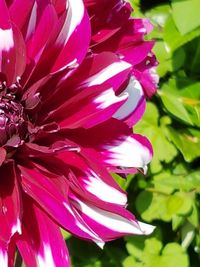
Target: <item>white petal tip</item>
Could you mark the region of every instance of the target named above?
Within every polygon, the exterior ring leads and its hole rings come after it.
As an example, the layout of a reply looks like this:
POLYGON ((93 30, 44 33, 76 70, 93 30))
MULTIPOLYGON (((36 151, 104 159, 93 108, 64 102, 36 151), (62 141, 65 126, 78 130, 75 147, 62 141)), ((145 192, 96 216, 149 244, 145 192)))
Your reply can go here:
POLYGON ((141 222, 138 222, 139 226, 141 230, 141 234, 148 235, 149 235, 153 232, 156 227, 152 225, 141 222))
POLYGON ((97 240, 93 241, 97 244, 97 246, 101 248, 102 250, 104 248, 105 242, 97 240))

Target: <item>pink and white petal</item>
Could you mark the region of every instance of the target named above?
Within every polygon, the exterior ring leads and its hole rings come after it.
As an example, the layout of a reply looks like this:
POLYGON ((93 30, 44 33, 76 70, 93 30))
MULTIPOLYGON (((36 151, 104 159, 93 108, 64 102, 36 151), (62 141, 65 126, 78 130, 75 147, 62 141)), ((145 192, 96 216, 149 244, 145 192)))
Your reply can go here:
POLYGON ((130 128, 123 122, 113 118, 92 128, 86 130, 82 129, 78 129, 74 132, 68 134, 69 138, 82 147, 81 152, 84 157, 92 160, 94 152, 93 151, 99 152, 98 160, 101 162, 102 166, 107 166, 110 170, 114 167, 125 168, 143 168, 146 172, 147 165, 151 160, 153 152, 152 147, 149 141, 143 136, 137 134, 133 134, 130 128), (104 134, 106 131, 107 135, 104 134))
POLYGON ((139 80, 143 88, 144 92, 147 97, 151 97, 155 94, 158 87, 159 79, 159 77, 157 73, 156 72, 156 67, 154 66, 150 67, 146 67, 146 69, 142 70, 134 69, 133 74, 134 72, 135 77, 139 80))
POLYGON ((74 175, 69 175, 69 179, 77 186, 78 185, 83 192, 87 194, 88 192, 91 200, 91 195, 97 199, 104 201, 108 203, 117 204, 117 205, 126 206, 127 202, 127 198, 126 193, 122 190, 109 173, 101 168, 97 168, 98 164, 94 166, 95 170, 91 169, 88 162, 87 162, 80 156, 72 152, 70 156, 68 152, 60 152, 57 157, 68 166, 70 166, 70 168, 73 172, 74 175), (78 165, 78 170, 77 168, 78 165))
POLYGON ((71 200, 74 206, 81 215, 81 216, 88 225, 105 241, 108 241, 127 234, 134 234, 138 235, 149 234, 153 231, 155 227, 151 226, 152 225, 138 224, 133 215, 124 209, 121 215, 115 213, 115 210, 111 211, 107 211, 99 208, 87 202, 82 201, 75 196, 71 196, 73 200, 71 200))
POLYGON ((4 242, 5 244, 9 243, 12 236, 16 233, 21 233, 21 202, 19 190, 17 180, 15 168, 13 162, 8 163, 1 166, 1 175, 2 179, 0 181, 0 198, 1 202, 0 225, 0 241, 4 242))
POLYGON ((78 93, 86 89, 95 85, 105 84, 110 87, 117 93, 120 88, 122 84, 128 80, 131 72, 131 65, 125 62, 120 60, 115 54, 109 52, 105 52, 98 55, 94 55, 86 57, 86 58, 74 74, 70 73, 66 79, 60 79, 59 85, 57 90, 47 90, 52 93, 48 97, 43 99, 45 100, 42 103, 42 110, 47 113, 55 108, 59 107, 70 98, 71 98, 78 93), (55 97, 57 100, 55 103, 55 97))
POLYGON ((4 245, 1 244, 1 241, 0 243, 0 266, 4 267, 8 267, 8 252, 4 245))
POLYGON ((27 42, 26 47, 27 45, 27 56, 30 61, 34 61, 35 64, 37 64, 48 40, 53 28, 57 21, 57 16, 54 8, 52 4, 48 4, 45 8, 37 25, 34 33, 27 42))
POLYGON ((83 238, 88 239, 92 239, 102 243, 102 240, 80 219, 82 218, 77 218, 68 200, 68 193, 69 187, 67 181, 64 177, 58 177, 54 175, 54 179, 50 173, 50 177, 45 176, 40 170, 40 172, 32 167, 30 168, 20 166, 21 175, 22 179, 22 186, 25 192, 35 200, 55 221, 64 228, 76 235, 83 238))
POLYGON ((1 39, 0 46, 0 72, 3 72, 6 76, 6 81, 8 86, 16 82, 18 76, 21 76, 25 68, 25 46, 23 38, 20 32, 16 26, 12 25, 11 24, 9 15, 7 7, 4 0, 2 0, 0 3, 1 16, 0 21, 0 41, 1 39))
POLYGON ((54 267, 60 267, 58 266, 70 267, 69 256, 65 242, 60 231, 59 226, 54 223, 46 214, 35 205, 34 205, 30 199, 26 198, 25 201, 24 222, 24 226, 25 236, 20 237, 17 243, 18 248, 25 262, 26 266, 30 266, 47 267, 45 266, 54 267), (33 263, 37 263, 36 265, 33 263))
POLYGON ((124 93, 125 91, 129 95, 127 100, 113 116, 115 118, 119 120, 123 120, 124 121, 131 127, 135 124, 140 120, 144 113, 146 104, 145 97, 143 91, 143 90, 140 84, 136 79, 132 78, 131 78, 129 83, 127 87, 123 92, 124 93))
POLYGON ((64 46, 55 63, 51 71, 55 72, 61 69, 67 65, 75 59, 78 64, 80 64, 85 56, 88 50, 91 34, 90 23, 88 15, 83 3, 82 0, 67 0, 66 3, 67 13, 66 20, 64 24, 63 29, 60 33, 54 45, 57 46, 61 42, 63 42, 63 33, 65 33, 64 46))
POLYGON ((60 127, 64 128, 68 128, 72 129, 81 127, 86 128, 90 128, 110 118, 120 107, 127 99, 127 94, 125 93, 120 96, 116 96, 114 90, 106 85, 100 85, 96 86, 92 86, 83 90, 78 94, 67 101, 59 108, 51 112, 47 115, 43 114, 44 120, 42 123, 47 123, 51 121, 55 121, 59 123, 60 127))
POLYGON ((5 243, 0 241, 0 266, 3 267, 12 267, 16 266, 14 264, 15 258, 16 246, 14 242, 16 241, 11 241, 10 244, 5 244, 5 243))
POLYGON ((129 136, 123 135, 118 137, 118 138, 107 144, 102 145, 102 149, 101 153, 104 159, 105 163, 111 166, 118 166, 124 168, 132 168, 130 167, 138 168, 142 168, 146 174, 147 169, 147 164, 151 161, 153 153, 151 144, 150 143, 146 138, 140 135, 136 134, 133 134, 129 136))
POLYGON ((128 73, 129 75, 132 66, 128 63, 119 59, 114 57, 112 58, 112 55, 108 55, 111 53, 103 53, 96 57, 98 63, 98 58, 99 56, 99 60, 103 61, 104 60, 104 56, 108 57, 108 56, 114 61, 109 64, 108 64, 98 72, 87 79, 84 80, 84 84, 85 83, 89 86, 99 85, 105 83, 111 84, 113 88, 119 89, 120 86, 124 80, 128 78, 128 73), (125 79, 124 77, 125 74, 125 79))
POLYGON ((113 84, 111 79, 119 75, 119 81, 118 88, 122 83, 129 75, 131 71, 132 67, 131 65, 126 62, 123 61, 117 56, 113 53, 104 51, 104 52, 97 54, 88 55, 78 69, 76 73, 77 74, 70 78, 72 79, 71 83, 72 87, 74 85, 79 88, 78 89, 82 88, 86 85, 88 86, 97 85, 106 82, 110 84, 113 88, 117 87, 113 84), (123 80, 119 82, 121 78, 123 80))
MULTIPOLYGON (((0 63, 0 72, 3 72, 7 77, 12 75, 12 72, 11 74, 6 72, 5 68, 11 65, 12 65, 13 62, 12 61, 14 45, 14 40, 12 28, 10 21, 8 10, 5 0, 1 0, 0 3, 1 16, 0 17, 0 63)), ((10 78, 9 81, 10 83, 10 78)))
POLYGON ((127 202, 127 197, 125 193, 121 190, 114 188, 116 187, 111 186, 103 181, 100 177, 97 176, 97 174, 91 171, 91 173, 86 173, 84 177, 80 177, 82 178, 82 181, 79 177, 79 181, 87 192, 91 193, 92 195, 101 200, 106 202, 119 205, 126 206, 127 202))

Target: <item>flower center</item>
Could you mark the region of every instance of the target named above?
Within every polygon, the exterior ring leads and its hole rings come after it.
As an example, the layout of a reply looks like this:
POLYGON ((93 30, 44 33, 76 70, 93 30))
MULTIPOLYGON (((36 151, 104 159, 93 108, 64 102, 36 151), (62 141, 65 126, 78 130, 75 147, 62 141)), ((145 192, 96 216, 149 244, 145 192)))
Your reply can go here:
POLYGON ((26 117, 24 113, 24 108, 20 102, 17 98, 20 87, 19 83, 14 84, 9 87, 6 86, 6 82, 1 82, 0 80, 0 146, 11 147, 17 147, 23 143, 27 129, 26 117))

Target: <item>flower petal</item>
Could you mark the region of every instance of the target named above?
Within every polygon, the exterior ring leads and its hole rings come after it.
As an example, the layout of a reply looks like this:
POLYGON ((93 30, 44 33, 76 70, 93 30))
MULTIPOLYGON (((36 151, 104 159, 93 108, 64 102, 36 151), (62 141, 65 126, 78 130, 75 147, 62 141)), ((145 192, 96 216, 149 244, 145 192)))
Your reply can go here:
POLYGON ((130 136, 123 135, 114 140, 109 144, 106 144, 102 145, 102 151, 103 157, 105 161, 108 165, 115 166, 128 167, 143 168, 145 173, 147 169, 147 165, 150 161, 152 157, 152 149, 151 145, 148 140, 144 137, 137 134, 134 134, 130 136))
MULTIPOLYGON (((82 0, 67 0, 67 15, 66 20, 64 24, 63 31, 60 32, 60 38, 65 30, 65 38, 64 42, 65 46, 59 55, 52 69, 52 73, 53 72, 57 71, 76 59, 77 63, 81 63, 88 49, 90 40, 90 24, 88 15, 84 6, 82 0)), ((56 41, 55 45, 58 45, 59 37, 56 41)))
POLYGON ((40 114, 44 113, 46 118, 46 114, 51 111, 58 108, 70 98, 71 98, 79 93, 84 90, 84 91, 91 87, 95 85, 101 85, 105 84, 106 88, 111 87, 116 94, 119 94, 118 91, 124 82, 128 81, 131 70, 131 65, 125 62, 120 60, 115 54, 109 52, 105 52, 98 55, 87 56, 81 65, 77 69, 77 66, 72 65, 71 68, 74 66, 74 70, 70 71, 68 76, 64 75, 60 77, 59 85, 55 86, 52 86, 52 81, 45 85, 45 92, 47 92, 42 100, 42 106, 40 114), (52 90, 53 87, 56 90, 52 90), (48 90, 46 89, 48 86, 48 90))
POLYGON ((51 32, 52 32, 52 29, 57 21, 57 16, 52 4, 51 6, 50 4, 45 7, 40 19, 36 27, 34 34, 31 36, 26 44, 27 48, 27 54, 29 61, 33 60, 35 64, 37 64, 48 40, 51 32), (47 25, 49 26, 47 28, 46 24, 47 25))
POLYGON ((2 0, 0 3, 1 16, 0 21, 0 41, 1 39, 0 46, 0 72, 1 72, 5 73, 7 86, 8 86, 17 81, 17 77, 22 75, 23 72, 25 68, 25 45, 22 34, 19 30, 15 25, 11 24, 9 15, 7 7, 4 0, 2 0))
MULTIPOLYGON (((91 239, 101 241, 99 237, 95 235, 81 219, 76 217, 72 209, 67 197, 68 187, 67 180, 62 177, 58 177, 54 175, 54 179, 46 177, 40 172, 33 168, 33 166, 30 168, 19 166, 22 174, 22 186, 25 192, 33 198, 51 217, 66 229, 76 235, 86 239, 91 239)), ((53 174, 48 174, 51 176, 53 174)))
POLYGON ((145 173, 147 169, 147 165, 150 161, 153 153, 151 144, 146 138, 142 136, 137 134, 133 134, 130 128, 124 123, 115 119, 111 119, 97 126, 90 129, 85 130, 81 129, 75 131, 68 135, 70 139, 71 139, 82 147, 82 153, 87 159, 87 157, 91 159, 94 158, 94 154, 93 150, 99 154, 99 159, 101 163, 98 163, 110 168, 117 167, 124 169, 124 172, 126 172, 126 168, 143 168, 145 173), (106 135, 104 133, 110 133, 106 135))
POLYGON ((18 248, 25 262, 26 266, 32 266, 47 267, 45 266, 53 267, 57 266, 70 267, 69 257, 66 245, 59 228, 50 218, 35 205, 34 205, 30 199, 26 198, 24 202, 26 203, 25 207, 24 218, 24 225, 23 232, 24 232, 17 242, 18 248))
POLYGON ((0 215, 0 241, 5 242, 3 243, 8 244, 12 236, 16 233, 21 233, 21 202, 19 194, 19 190, 15 171, 13 161, 8 163, 1 166, 1 170, 0 189, 1 210, 0 215))
POLYGON ((100 86, 95 86, 87 88, 76 95, 62 105, 54 111, 52 111, 47 115, 44 114, 45 120, 41 123, 47 123, 50 121, 56 121, 61 127, 65 128, 69 128, 71 129, 81 127, 85 128, 89 128, 106 120, 112 116, 125 101, 127 98, 126 94, 120 96, 116 96, 114 90, 105 85, 98 85, 100 86))
POLYGON ((28 19, 28 17, 30 14, 35 1, 36 0, 25 0, 27 1, 21 0, 14 0, 9 8, 9 11, 10 17, 17 27, 21 30, 23 29, 28 19))
POLYGON ((129 83, 127 87, 123 92, 124 93, 125 91, 129 95, 127 100, 113 116, 113 117, 124 121, 131 127, 139 121, 143 115, 145 110, 146 103, 142 87, 138 81, 132 78, 131 78, 129 83))
POLYGON ((125 209, 121 216, 114 211, 107 211, 98 208, 94 206, 89 203, 83 201, 75 196, 71 196, 73 200, 73 204, 80 213, 85 222, 100 236, 103 240, 108 241, 121 236, 125 234, 135 234, 139 235, 152 233, 155 227, 149 225, 143 224, 139 224, 132 215, 127 211, 125 209))
POLYGON ((8 253, 6 249, 5 250, 4 246, 1 245, 1 242, 0 245, 0 266, 5 267, 9 266, 8 265, 8 253))
POLYGON ((86 160, 76 153, 72 152, 70 154, 66 152, 60 152, 57 156, 61 161, 65 163, 65 165, 69 166, 74 175, 71 175, 69 179, 71 179, 76 186, 75 191, 79 186, 85 194, 90 193, 89 197, 91 200, 91 194, 93 198, 98 199, 102 201, 106 201, 108 203, 117 204, 122 206, 126 206, 127 202, 127 198, 126 194, 118 185, 115 181, 112 176, 109 175, 106 171, 101 168, 96 169, 95 167, 95 172, 86 160))

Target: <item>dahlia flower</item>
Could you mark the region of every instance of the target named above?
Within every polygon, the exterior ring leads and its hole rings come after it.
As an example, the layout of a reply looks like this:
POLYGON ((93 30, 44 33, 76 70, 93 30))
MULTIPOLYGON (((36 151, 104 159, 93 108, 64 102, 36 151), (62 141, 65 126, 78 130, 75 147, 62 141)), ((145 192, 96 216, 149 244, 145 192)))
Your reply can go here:
POLYGON ((0 267, 14 266, 15 252, 17 248, 26 266, 31 267, 40 266, 61 267, 70 266, 68 252, 60 230, 60 226, 80 238, 95 241, 100 247, 106 242, 127 234, 150 234, 154 227, 138 221, 127 209, 127 195, 112 178, 111 173, 116 172, 120 174, 133 173, 139 169, 145 172, 152 155, 151 145, 146 138, 132 131, 132 126, 141 118, 145 108, 145 95, 151 95, 155 90, 155 78, 151 71, 157 64, 151 50, 153 43, 144 41, 144 35, 152 28, 147 20, 130 18, 131 9, 129 4, 123 1, 85 0, 0 0, 0 177, 0 267))

